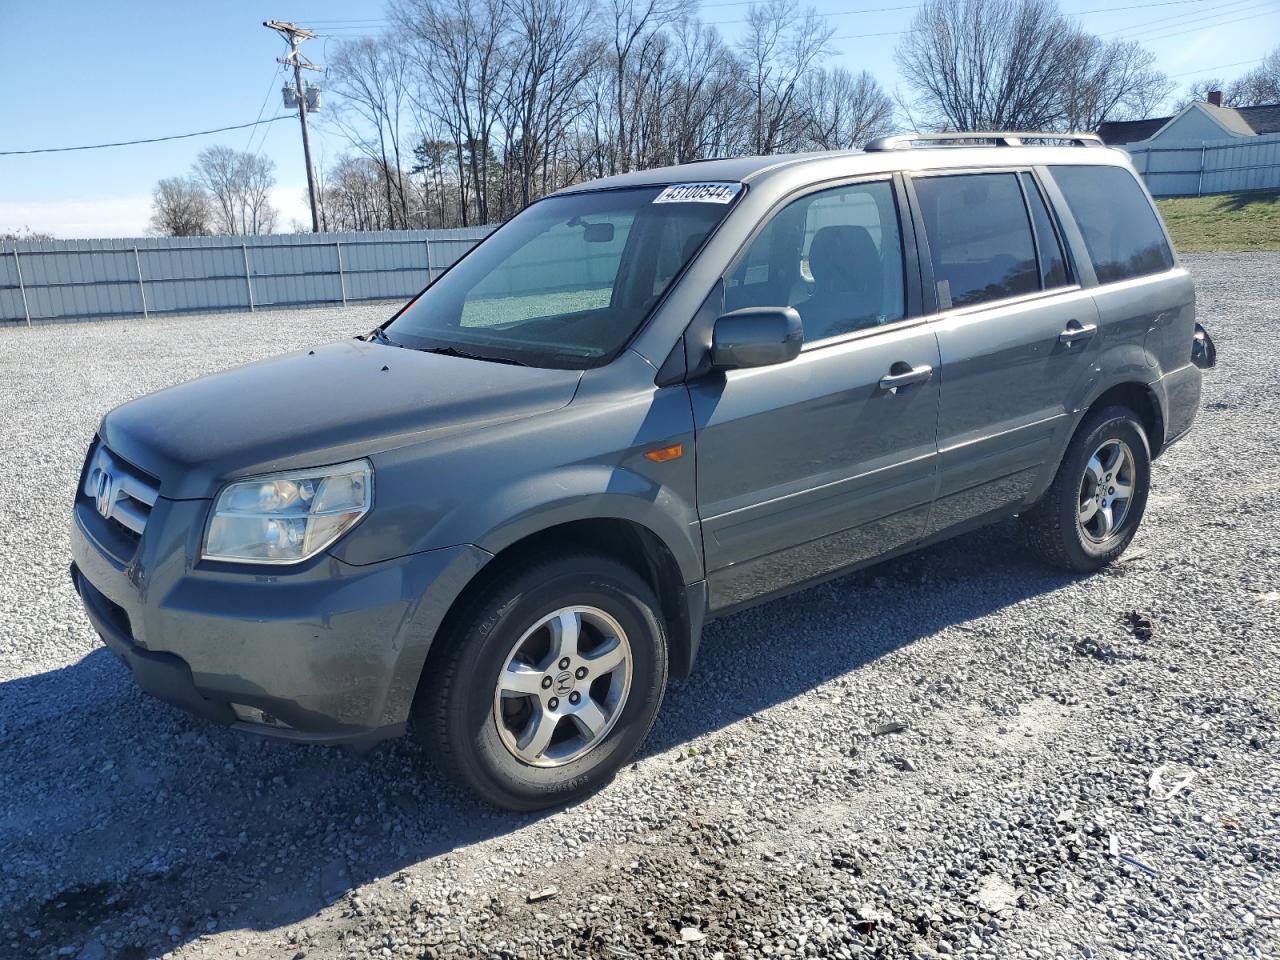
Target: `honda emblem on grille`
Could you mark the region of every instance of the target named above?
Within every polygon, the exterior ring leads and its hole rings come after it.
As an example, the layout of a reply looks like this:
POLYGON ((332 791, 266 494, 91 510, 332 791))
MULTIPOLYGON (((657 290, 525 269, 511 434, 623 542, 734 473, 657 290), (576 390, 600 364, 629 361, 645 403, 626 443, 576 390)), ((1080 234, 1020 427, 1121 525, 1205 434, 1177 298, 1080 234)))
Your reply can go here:
POLYGON ((113 505, 113 483, 111 475, 103 469, 99 474, 95 496, 95 502, 98 513, 104 518, 109 518, 113 505))

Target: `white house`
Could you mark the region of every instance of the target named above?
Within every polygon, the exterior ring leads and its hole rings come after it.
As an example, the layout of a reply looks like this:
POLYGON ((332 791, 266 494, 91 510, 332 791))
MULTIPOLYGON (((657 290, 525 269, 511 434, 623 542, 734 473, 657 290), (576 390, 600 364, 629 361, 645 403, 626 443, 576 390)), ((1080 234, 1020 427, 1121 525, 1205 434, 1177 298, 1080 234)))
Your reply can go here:
POLYGON ((1222 107, 1220 93, 1213 92, 1208 102, 1193 102, 1174 116, 1141 120, 1102 123, 1097 132, 1108 145, 1121 147, 1131 155, 1138 171, 1142 173, 1153 195, 1173 196, 1245 191, 1280 187, 1280 104, 1238 108, 1222 107))

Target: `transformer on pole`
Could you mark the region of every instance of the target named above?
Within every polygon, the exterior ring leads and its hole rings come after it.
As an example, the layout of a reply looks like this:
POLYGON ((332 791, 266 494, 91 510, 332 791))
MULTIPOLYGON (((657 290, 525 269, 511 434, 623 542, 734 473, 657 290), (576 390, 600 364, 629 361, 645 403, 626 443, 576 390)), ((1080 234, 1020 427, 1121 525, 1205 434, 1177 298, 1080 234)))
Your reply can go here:
POLYGON ((316 188, 312 165, 307 117, 309 110, 318 110, 321 102, 320 89, 309 84, 303 86, 302 69, 320 71, 320 67, 309 62, 300 54, 300 43, 315 36, 313 32, 289 22, 272 20, 264 22, 264 26, 279 33, 290 44, 290 51, 286 56, 277 58, 278 62, 293 68, 294 84, 284 88, 284 102, 287 107, 297 106, 301 127, 313 232, 319 232, 320 228, 316 188))

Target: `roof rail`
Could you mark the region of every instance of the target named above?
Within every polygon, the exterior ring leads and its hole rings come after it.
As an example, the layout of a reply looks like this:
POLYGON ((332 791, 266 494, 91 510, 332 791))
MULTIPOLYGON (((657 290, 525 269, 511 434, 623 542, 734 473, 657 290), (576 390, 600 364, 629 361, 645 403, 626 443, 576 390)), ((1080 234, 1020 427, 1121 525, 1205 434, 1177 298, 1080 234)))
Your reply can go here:
POLYGON ((909 149, 916 143, 940 142, 944 143, 962 141, 969 145, 974 141, 994 141, 995 145, 1010 146, 1021 146, 1025 140, 1049 140, 1066 141, 1077 146, 1103 146, 1101 136, 1092 133, 1074 132, 1063 133, 1047 132, 990 131, 986 132, 953 132, 908 134, 877 138, 866 143, 863 149, 868 152, 876 152, 909 149))

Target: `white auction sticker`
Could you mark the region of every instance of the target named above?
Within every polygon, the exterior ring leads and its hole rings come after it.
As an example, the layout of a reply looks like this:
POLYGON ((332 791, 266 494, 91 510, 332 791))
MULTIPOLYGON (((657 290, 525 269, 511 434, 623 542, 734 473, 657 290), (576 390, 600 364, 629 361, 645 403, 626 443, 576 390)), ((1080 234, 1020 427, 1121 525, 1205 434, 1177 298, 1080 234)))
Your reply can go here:
POLYGON ((653 203, 667 203, 698 202, 724 204, 729 204, 741 189, 741 183, 705 182, 695 183, 675 184, 667 187, 654 199, 653 203))

